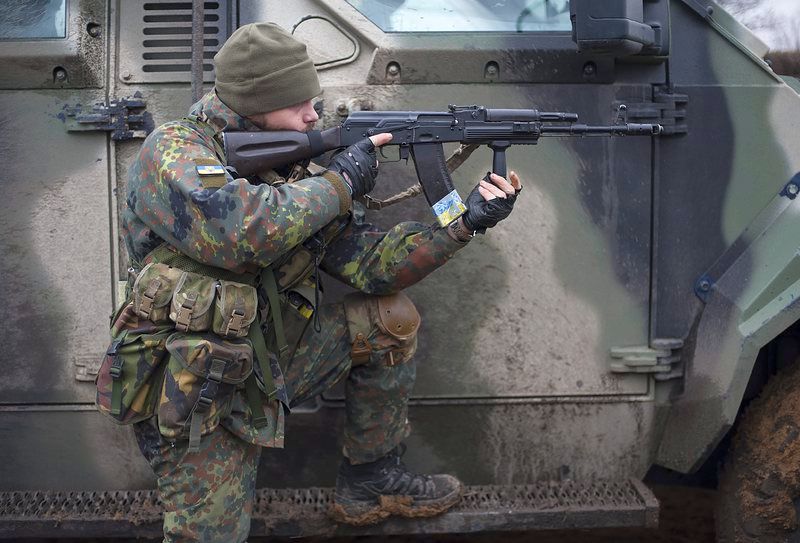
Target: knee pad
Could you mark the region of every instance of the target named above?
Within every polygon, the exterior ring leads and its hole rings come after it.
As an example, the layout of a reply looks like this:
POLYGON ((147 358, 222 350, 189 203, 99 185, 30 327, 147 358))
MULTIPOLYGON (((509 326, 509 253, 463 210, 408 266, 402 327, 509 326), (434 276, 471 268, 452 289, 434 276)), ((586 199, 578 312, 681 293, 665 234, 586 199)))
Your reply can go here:
POLYGON ((421 322, 421 318, 415 306, 408 296, 401 292, 387 296, 373 296, 360 293, 351 294, 345 297, 344 304, 351 343, 351 356, 354 366, 374 361, 381 361, 387 365, 392 366, 406 362, 412 358, 417 349, 417 333, 421 322))

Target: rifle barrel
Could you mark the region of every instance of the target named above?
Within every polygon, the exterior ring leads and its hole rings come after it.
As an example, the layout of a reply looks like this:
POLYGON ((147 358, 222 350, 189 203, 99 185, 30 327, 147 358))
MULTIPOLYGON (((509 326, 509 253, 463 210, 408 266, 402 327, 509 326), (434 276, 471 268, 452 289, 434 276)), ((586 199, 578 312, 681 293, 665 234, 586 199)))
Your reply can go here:
POLYGON ((546 125, 541 128, 542 136, 597 135, 606 135, 610 136, 617 135, 621 136, 628 135, 650 135, 654 136, 662 133, 663 127, 658 124, 650 124, 629 123, 625 124, 604 126, 593 126, 582 124, 560 125, 546 125))

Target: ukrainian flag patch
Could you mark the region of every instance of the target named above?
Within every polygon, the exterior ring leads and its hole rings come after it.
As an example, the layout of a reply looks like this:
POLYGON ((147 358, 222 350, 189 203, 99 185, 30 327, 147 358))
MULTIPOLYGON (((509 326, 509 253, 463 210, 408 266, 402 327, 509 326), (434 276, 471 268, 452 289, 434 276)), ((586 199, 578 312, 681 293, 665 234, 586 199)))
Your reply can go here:
POLYGON ((202 176, 207 175, 225 175, 225 171, 224 167, 218 164, 214 165, 202 165, 198 164, 196 167, 197 173, 202 176))

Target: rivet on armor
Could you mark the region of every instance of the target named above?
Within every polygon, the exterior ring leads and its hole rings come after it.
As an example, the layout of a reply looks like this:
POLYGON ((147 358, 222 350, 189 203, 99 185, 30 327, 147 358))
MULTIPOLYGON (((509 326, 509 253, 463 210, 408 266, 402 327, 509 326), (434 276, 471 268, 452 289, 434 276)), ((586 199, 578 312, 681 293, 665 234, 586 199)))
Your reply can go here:
POLYGON ((101 26, 98 24, 93 22, 87 23, 86 30, 91 37, 96 38, 100 37, 102 32, 101 26))
POLYGON ((53 78, 54 82, 61 83, 59 82, 64 82, 68 79, 68 75, 67 70, 59 66, 53 69, 53 78))

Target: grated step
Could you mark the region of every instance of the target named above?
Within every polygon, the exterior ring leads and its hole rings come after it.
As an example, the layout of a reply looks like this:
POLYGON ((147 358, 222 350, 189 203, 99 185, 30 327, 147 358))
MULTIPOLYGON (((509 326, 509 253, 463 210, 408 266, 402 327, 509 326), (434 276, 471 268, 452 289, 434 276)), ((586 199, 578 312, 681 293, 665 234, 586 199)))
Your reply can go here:
MULTIPOLYGON (((463 500, 445 515, 427 519, 391 519, 376 526, 356 528, 334 524, 327 518, 326 512, 332 500, 332 488, 282 489, 262 489, 257 492, 251 529, 252 536, 297 536, 435 533, 465 533, 512 530, 579 529, 633 527, 656 527, 658 522, 658 502, 649 489, 638 480, 582 483, 572 481, 502 486, 468 486, 463 500)), ((160 537, 161 505, 154 491, 55 492, 50 491, 0 492, 0 538, 41 537, 160 537)))

